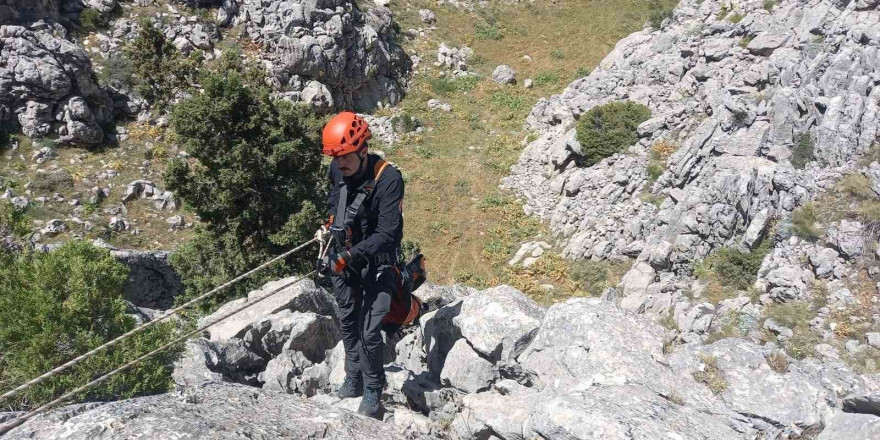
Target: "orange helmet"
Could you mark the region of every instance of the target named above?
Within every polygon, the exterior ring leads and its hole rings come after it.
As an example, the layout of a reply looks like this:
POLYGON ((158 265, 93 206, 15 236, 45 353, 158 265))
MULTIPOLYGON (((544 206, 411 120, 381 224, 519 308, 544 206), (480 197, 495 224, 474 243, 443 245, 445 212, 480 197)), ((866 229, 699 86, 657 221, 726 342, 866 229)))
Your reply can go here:
POLYGON ((357 151, 364 146, 366 141, 371 138, 371 133, 366 121, 354 113, 345 111, 338 114, 331 119, 325 126, 322 134, 323 154, 328 156, 335 157, 342 156, 357 151))

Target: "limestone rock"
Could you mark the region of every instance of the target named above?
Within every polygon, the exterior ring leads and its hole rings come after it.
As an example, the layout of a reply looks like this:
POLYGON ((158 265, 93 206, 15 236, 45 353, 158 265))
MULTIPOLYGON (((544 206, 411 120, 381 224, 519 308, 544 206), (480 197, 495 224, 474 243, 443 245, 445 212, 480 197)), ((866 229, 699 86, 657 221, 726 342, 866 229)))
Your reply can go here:
POLYGON ((495 362, 500 361, 504 363, 514 360, 529 344, 538 330, 544 315, 543 309, 519 291, 509 286, 499 286, 467 297, 462 301, 459 314, 453 318, 453 322, 474 349, 483 356, 495 362))

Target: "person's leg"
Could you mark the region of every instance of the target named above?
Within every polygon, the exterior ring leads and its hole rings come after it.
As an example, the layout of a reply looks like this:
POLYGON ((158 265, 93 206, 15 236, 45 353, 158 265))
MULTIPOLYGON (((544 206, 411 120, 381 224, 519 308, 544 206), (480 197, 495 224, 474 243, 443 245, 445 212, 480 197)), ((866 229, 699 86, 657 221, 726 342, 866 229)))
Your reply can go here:
POLYGON ((359 358, 364 380, 365 397, 358 411, 373 416, 379 409, 379 397, 385 382, 383 351, 384 347, 383 338, 381 332, 383 318, 390 311, 391 298, 395 288, 395 273, 391 270, 380 270, 378 275, 371 276, 365 284, 364 300, 361 312, 362 330, 359 358))
POLYGON ((362 393, 362 376, 360 362, 360 319, 363 293, 362 289, 352 286, 342 277, 333 275, 332 279, 335 299, 339 307, 342 338, 345 354, 345 363, 346 381, 340 389, 340 397, 353 397, 362 393))

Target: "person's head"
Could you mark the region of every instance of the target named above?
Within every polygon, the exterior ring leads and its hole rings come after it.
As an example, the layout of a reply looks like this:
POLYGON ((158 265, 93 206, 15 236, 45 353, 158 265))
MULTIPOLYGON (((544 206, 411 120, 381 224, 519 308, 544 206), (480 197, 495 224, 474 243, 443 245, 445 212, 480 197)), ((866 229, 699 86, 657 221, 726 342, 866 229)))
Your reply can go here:
POLYGON ((367 155, 367 141, 372 137, 368 125, 364 119, 351 112, 341 112, 330 120, 325 126, 322 134, 323 154, 335 158, 338 167, 345 177, 350 177, 361 172, 367 155))

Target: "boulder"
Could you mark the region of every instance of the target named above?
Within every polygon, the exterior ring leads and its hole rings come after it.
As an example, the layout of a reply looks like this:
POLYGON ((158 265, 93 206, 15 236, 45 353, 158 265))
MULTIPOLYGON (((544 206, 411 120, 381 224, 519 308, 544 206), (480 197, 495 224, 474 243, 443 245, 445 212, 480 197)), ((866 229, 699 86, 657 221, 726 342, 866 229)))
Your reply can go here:
POLYGON ((257 304, 220 322, 209 329, 211 341, 216 341, 230 339, 234 337, 244 337, 246 332, 251 328, 253 323, 264 317, 286 310, 302 312, 310 312, 327 316, 335 316, 334 307, 334 300, 323 290, 315 286, 314 282, 310 280, 301 280, 297 277, 290 277, 266 283, 261 289, 250 292, 247 297, 227 303, 211 315, 200 319, 199 324, 203 325, 214 320, 236 308, 248 303, 260 300, 257 304))
POLYGON ((533 301, 517 290, 508 286, 500 286, 465 297, 461 303, 460 313, 453 318, 453 322, 474 349, 484 357, 494 362, 508 363, 513 361, 529 344, 538 330, 545 311, 533 301))
POLYGON ((846 397, 843 401, 843 410, 846 412, 880 416, 880 391, 874 391, 874 392, 863 394, 858 394, 846 397))
POLYGON ((210 384, 200 388, 189 390, 184 397, 171 393, 137 398, 103 404, 88 404, 59 408, 46 415, 35 418, 6 434, 3 439, 18 440, 38 438, 46 440, 102 440, 130 438, 149 438, 159 440, 168 440, 184 438, 228 440, 250 438, 313 438, 357 440, 402 439, 390 425, 344 410, 331 407, 302 397, 266 391, 251 387, 229 384, 210 384))
POLYGON ((839 439, 854 440, 871 440, 880 438, 880 417, 872 415, 858 414, 839 413, 832 417, 832 418, 816 438, 818 440, 835 440, 839 439))
POLYGON ((491 362, 480 356, 468 343, 465 339, 459 339, 448 353, 441 375, 442 384, 448 385, 469 393, 475 393, 488 388, 494 379, 496 370, 491 362))
POLYGON ((506 65, 500 65, 492 72, 492 78, 495 83, 500 85, 515 84, 516 82, 516 73, 510 66, 506 65))
POLYGON ((747 44, 746 49, 750 52, 757 55, 768 56, 781 47, 789 40, 791 34, 760 33, 747 44))

